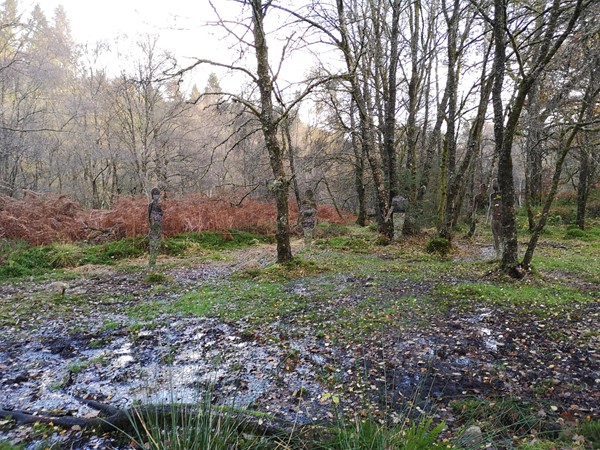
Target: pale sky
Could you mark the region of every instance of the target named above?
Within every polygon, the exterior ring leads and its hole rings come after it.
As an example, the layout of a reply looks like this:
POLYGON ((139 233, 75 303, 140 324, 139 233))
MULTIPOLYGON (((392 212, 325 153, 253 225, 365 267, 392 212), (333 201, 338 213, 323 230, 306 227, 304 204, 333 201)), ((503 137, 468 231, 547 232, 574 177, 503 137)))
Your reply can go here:
MULTIPOLYGON (((53 17, 55 9, 59 4, 63 6, 69 19, 73 38, 79 44, 93 44, 99 41, 106 41, 114 51, 127 52, 138 37, 147 34, 159 36, 159 46, 176 56, 180 65, 185 66, 194 58, 203 58, 222 61, 227 52, 227 46, 214 34, 220 30, 205 26, 207 22, 214 19, 214 14, 207 0, 24 0, 21 4, 28 11, 38 2, 50 21, 53 17)), ((199 71, 194 79, 202 89, 210 71, 219 73, 218 69, 208 67, 199 71)), ((220 9, 229 10, 233 14, 237 14, 236 3, 217 0, 220 9)), ((117 66, 124 63, 113 56, 107 59, 105 64, 117 66)), ((120 67, 111 67, 116 73, 120 67)))
MULTIPOLYGON (((216 27, 206 27, 207 22, 215 20, 214 13, 207 0, 21 0, 21 6, 29 10, 38 2, 50 21, 53 17, 55 8, 60 4, 64 7, 70 22, 72 35, 76 42, 81 44, 105 41, 120 52, 126 52, 138 36, 146 34, 159 35, 159 46, 175 55, 181 67, 186 66, 196 58, 202 58, 228 63, 232 60, 226 43, 223 39, 223 30, 216 27)), ((209 73, 214 72, 219 76, 222 85, 226 90, 231 86, 240 87, 240 81, 231 75, 226 75, 224 71, 213 67, 204 67, 195 74, 194 81, 201 90, 205 85, 209 73)), ((299 55, 285 67, 282 76, 287 72, 289 77, 299 81, 303 74, 310 69, 311 61, 305 60, 306 56, 299 55)), ((241 13, 240 4, 232 1, 215 0, 219 13, 229 18, 237 18, 241 13)), ((271 42, 270 47, 273 59, 278 58, 276 42, 271 42)), ((117 57, 110 57, 107 64, 119 65, 124 62, 115 63, 117 57)), ((113 69, 118 73, 119 67, 113 69)))
MULTIPOLYGON (((50 19, 56 7, 60 4, 64 7, 70 20, 73 36, 80 43, 114 39, 114 37, 124 34, 131 36, 142 33, 160 34, 170 45, 183 47, 191 51, 194 42, 188 38, 199 34, 204 29, 201 25, 214 17, 207 0, 43 0, 31 0, 31 4, 39 3, 50 19)), ((222 5, 232 5, 228 1, 222 5)))

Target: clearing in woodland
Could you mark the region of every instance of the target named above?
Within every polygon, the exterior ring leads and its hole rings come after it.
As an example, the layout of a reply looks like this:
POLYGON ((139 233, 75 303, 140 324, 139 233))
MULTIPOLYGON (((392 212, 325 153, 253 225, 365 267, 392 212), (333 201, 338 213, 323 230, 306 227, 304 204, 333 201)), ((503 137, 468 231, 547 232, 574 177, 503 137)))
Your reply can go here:
MULTIPOLYGON (((524 449, 599 448, 600 365, 599 361, 600 227, 576 234, 558 227, 548 229, 539 246, 534 272, 518 282, 497 274, 489 232, 481 229, 471 241, 457 238, 449 255, 427 253, 429 237, 422 236, 380 246, 377 233, 365 227, 319 226, 316 243, 306 251, 299 240, 294 243, 295 260, 285 265, 275 264, 275 245, 249 239, 241 246, 224 249, 178 238, 179 256, 161 255, 154 270, 148 271, 146 254, 134 259, 115 259, 114 264, 79 264, 83 257, 72 244, 61 251, 72 268, 52 269, 12 278, 0 286, 0 448, 108 448, 128 449, 154 442, 129 431, 127 439, 119 432, 105 434, 84 425, 58 426, 60 419, 47 424, 15 424, 18 412, 28 411, 44 417, 94 419, 99 413, 89 399, 126 411, 134 405, 198 405, 209 392, 210 404, 253 416, 252 422, 282 427, 280 435, 246 446, 237 437, 235 448, 410 448, 360 446, 361 436, 352 435, 353 446, 342 446, 339 429, 362 430, 360 423, 409 433, 411 424, 419 424, 438 442, 422 448, 519 448, 524 449)), ((60 250, 44 249, 57 260, 60 250)), ((176 244, 166 239, 165 248, 176 244)))

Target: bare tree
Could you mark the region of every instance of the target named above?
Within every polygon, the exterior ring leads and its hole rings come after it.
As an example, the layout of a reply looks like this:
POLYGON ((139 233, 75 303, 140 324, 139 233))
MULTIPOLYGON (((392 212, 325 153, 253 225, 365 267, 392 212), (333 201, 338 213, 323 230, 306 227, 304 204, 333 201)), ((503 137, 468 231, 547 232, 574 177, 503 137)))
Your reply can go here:
MULTIPOLYGON (((512 147, 527 96, 536 82, 574 28, 584 8, 589 2, 584 0, 540 2, 537 7, 528 10, 537 15, 544 15, 543 20, 531 22, 543 24, 543 31, 529 34, 527 29, 514 29, 515 25, 512 21, 517 15, 523 13, 517 3, 507 3, 503 0, 493 0, 493 18, 489 18, 485 12, 481 10, 491 23, 493 30, 495 48, 494 53, 494 83, 492 93, 494 113, 494 130, 496 151, 498 155, 498 178, 502 199, 501 211, 502 217, 502 254, 501 269, 515 277, 523 276, 522 267, 518 260, 518 247, 515 211, 515 195, 513 169, 512 147), (518 67, 518 77, 516 81, 516 94, 506 109, 503 100, 504 79, 509 61, 507 56, 506 43, 511 44, 518 67), (516 32, 522 35, 540 37, 534 44, 537 49, 531 60, 526 63, 522 58, 521 45, 515 39, 516 32)), ((517 28, 522 21, 516 21, 517 28)))

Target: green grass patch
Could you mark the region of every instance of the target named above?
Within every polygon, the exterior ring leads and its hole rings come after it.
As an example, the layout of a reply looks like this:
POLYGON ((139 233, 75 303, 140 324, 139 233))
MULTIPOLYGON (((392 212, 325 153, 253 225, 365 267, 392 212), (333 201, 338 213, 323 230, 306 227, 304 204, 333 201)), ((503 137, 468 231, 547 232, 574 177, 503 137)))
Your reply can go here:
POLYGON ((170 279, 170 277, 164 274, 156 272, 152 272, 148 274, 147 274, 145 278, 145 281, 150 284, 160 284, 168 282, 170 279))
POLYGON ((7 441, 1 440, 0 441, 0 450, 24 450, 25 446, 23 445, 14 445, 7 441))
POLYGON ((146 254, 148 250, 148 243, 146 237, 137 237, 133 238, 128 238, 117 241, 108 242, 103 244, 85 247, 85 256, 81 259, 81 264, 98 264, 111 265, 119 260, 131 258, 137 258, 146 254))
MULTIPOLYGON (((548 416, 558 418, 558 413, 554 411, 550 404, 541 404, 537 402, 528 402, 518 398, 506 398, 490 400, 479 398, 471 398, 452 402, 451 407, 460 418, 467 423, 480 423, 483 430, 491 431, 498 438, 502 436, 511 437, 515 435, 527 435, 533 430, 544 432, 544 422, 549 421, 548 416), (544 410, 544 414, 539 413, 544 410)), ((551 433, 556 433, 556 429, 552 429, 551 433)))
POLYGON ((105 319, 101 327, 102 332, 103 331, 112 331, 117 329, 120 328, 121 324, 117 321, 110 319, 105 319))
POLYGON ((514 448, 522 450, 547 450, 561 448, 572 448, 574 436, 580 436, 586 444, 574 448, 599 448, 600 440, 600 421, 585 422, 575 427, 564 424, 559 427, 560 408, 547 401, 529 400, 513 397, 496 399, 468 398, 451 402, 450 406, 459 420, 467 425, 477 424, 483 432, 482 436, 483 442, 500 443, 513 439, 517 436, 521 436, 521 443, 514 448), (531 440, 525 437, 533 435, 537 439, 531 440))
POLYGON ((222 233, 208 232, 180 234, 163 240, 161 250, 165 253, 172 256, 180 256, 204 249, 204 250, 237 249, 267 242, 268 238, 247 232, 234 230, 230 230, 222 233))
POLYGON ((592 296, 567 287, 557 286, 536 286, 515 284, 509 285, 502 285, 486 283, 463 283, 461 284, 441 284, 436 286, 433 292, 435 298, 451 306, 474 306, 484 304, 490 304, 501 307, 510 308, 516 306, 543 316, 553 313, 565 307, 571 307, 576 304, 584 304, 594 300, 592 296))
POLYGON ((250 278, 255 280, 262 279, 260 280, 277 281, 282 282, 288 280, 307 277, 312 277, 330 271, 331 268, 315 261, 306 259, 296 256, 291 262, 272 264, 262 269, 256 268, 245 269, 237 278, 250 278))
POLYGON ((316 231, 316 236, 324 239, 334 237, 342 236, 346 236, 351 234, 353 230, 348 225, 324 222, 317 224, 316 231))
POLYGON ((419 421, 409 421, 397 426, 384 425, 373 419, 361 420, 357 419, 353 422, 344 422, 334 431, 335 437, 323 447, 332 450, 344 450, 367 449, 377 450, 400 449, 425 449, 448 448, 446 444, 438 443, 438 438, 446 424, 442 423, 434 425, 432 419, 423 419, 419 421))
POLYGON ((50 252, 50 248, 46 246, 30 247, 25 245, 17 244, 11 253, 8 246, 4 246, 4 250, 10 252, 4 255, 3 261, 0 267, 0 277, 5 279, 16 278, 41 274, 53 270, 53 265, 49 256, 50 252))
POLYGON ((237 320, 244 319, 250 322, 257 322, 264 323, 272 321, 299 308, 303 302, 296 295, 285 291, 282 285, 267 281, 254 281, 241 279, 227 284, 211 285, 204 285, 193 291, 187 293, 172 301, 158 301, 146 302, 130 307, 127 313, 136 320, 148 321, 153 320, 165 313, 172 314, 214 317, 219 317, 225 320, 237 320))
POLYGON ((577 429, 576 434, 582 436, 591 444, 591 448, 600 449, 600 420, 592 420, 594 421, 585 422, 580 425, 577 429))
MULTIPOLYGON (((147 255, 148 249, 148 243, 145 235, 133 238, 127 238, 96 245, 90 245, 83 243, 58 243, 42 246, 30 246, 22 241, 0 241, 0 279, 12 279, 33 276, 40 276, 57 269, 70 268, 87 264, 112 265, 125 259, 133 259, 147 255)), ((216 250, 228 250, 241 248, 264 242, 268 239, 245 231, 231 231, 223 233, 208 232, 183 234, 162 240, 161 253, 173 256, 192 256, 197 255, 210 256, 214 255, 216 250)))
POLYGON ((52 267, 59 268, 75 267, 75 266, 79 265, 84 255, 84 248, 78 245, 70 243, 57 243, 59 244, 54 244, 49 247, 48 259, 52 267))
POLYGON ((426 246, 426 251, 432 254, 436 254, 442 257, 446 257, 452 250, 452 244, 448 239, 440 237, 435 237, 428 242, 426 246))
POLYGON ((574 226, 569 226, 566 231, 563 238, 569 240, 578 240, 592 242, 597 242, 597 239, 600 239, 600 228, 598 226, 584 230, 574 226))
POLYGON ((0 300, 0 326, 14 326, 21 323, 27 323, 38 324, 50 320, 61 320, 67 317, 71 317, 75 313, 80 314, 89 315, 93 309, 93 305, 83 296, 77 295, 44 292, 26 295, 19 294, 0 300))
POLYGON ((577 280, 594 283, 600 283, 600 237, 589 241, 573 240, 569 240, 567 245, 554 247, 542 245, 538 250, 533 260, 534 269, 541 274, 548 273, 555 273, 554 277, 557 282, 564 282, 563 278, 573 278, 577 280))
POLYGON ((331 238, 317 239, 316 244, 320 249, 330 249, 346 251, 363 254, 364 253, 370 253, 373 251, 374 241, 372 236, 336 236, 331 238))

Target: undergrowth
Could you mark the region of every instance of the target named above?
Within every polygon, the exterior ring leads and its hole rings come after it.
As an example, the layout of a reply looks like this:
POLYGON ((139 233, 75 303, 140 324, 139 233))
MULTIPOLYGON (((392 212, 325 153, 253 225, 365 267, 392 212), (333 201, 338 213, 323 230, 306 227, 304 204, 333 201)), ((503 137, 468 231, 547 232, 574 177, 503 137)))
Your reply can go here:
POLYGON ((227 409, 217 407, 213 404, 211 395, 208 394, 195 405, 180 405, 172 401, 166 404, 150 409, 135 407, 129 417, 133 432, 124 433, 132 444, 139 448, 154 450, 227 450, 234 448, 252 450, 277 448, 278 444, 278 438, 263 438, 259 435, 253 435, 249 432, 243 432, 244 425, 251 432, 251 426, 247 423, 242 415, 235 415, 227 409))
POLYGON ((528 400, 516 397, 497 398, 487 399, 472 397, 451 402, 450 407, 463 424, 465 429, 474 425, 482 432, 479 438, 480 443, 486 442, 493 446, 502 446, 504 442, 509 442, 519 436, 518 443, 515 448, 522 450, 593 449, 597 448, 600 443, 600 420, 591 420, 580 423, 572 423, 566 426, 558 408, 548 401, 528 400))
MULTIPOLYGON (((140 258, 148 253, 148 238, 139 236, 93 245, 85 243, 57 243, 39 246, 31 246, 23 241, 0 241, 0 279, 7 279, 41 275, 57 269, 71 268, 88 264, 111 265, 124 259, 140 258)), ((161 247, 161 253, 171 256, 189 256, 203 252, 210 252, 221 249, 235 249, 253 245, 270 240, 265 237, 246 232, 232 230, 225 232, 211 232, 180 234, 163 240, 161 247)))
POLYGON ((335 431, 335 436, 332 440, 321 447, 322 449, 341 450, 367 449, 378 450, 398 449, 403 450, 422 450, 442 448, 449 448, 446 444, 437 442, 440 434, 445 427, 445 423, 434 424, 432 419, 423 419, 417 422, 411 421, 394 426, 382 424, 373 419, 361 420, 357 418, 352 422, 343 422, 335 431))
MULTIPOLYGON (((582 232, 553 226, 542 242, 534 259, 539 272, 525 282, 505 282, 482 277, 490 268, 490 261, 444 260, 426 253, 424 242, 411 246, 402 241, 384 248, 376 245, 377 236, 362 229, 356 235, 352 226, 323 226, 314 251, 301 253, 291 263, 249 268, 238 275, 215 283, 207 282, 184 294, 146 299, 123 309, 131 317, 140 321, 153 321, 165 314, 217 317, 224 321, 243 321, 251 327, 274 324, 292 324, 314 330, 316 336, 333 344, 342 340, 356 344, 382 330, 390 333, 401 328, 405 319, 421 327, 411 315, 421 316, 425 328, 428 315, 451 308, 478 308, 482 306, 521 310, 540 315, 563 314, 573 322, 578 306, 597 300, 597 292, 563 284, 562 274, 598 281, 598 225, 582 232)), ((536 450, 556 448, 573 441, 573 436, 583 436, 586 442, 598 447, 600 424, 593 420, 572 426, 554 427, 560 417, 551 404, 514 398, 493 399, 475 398, 453 403, 454 414, 461 423, 481 427, 484 442, 520 441, 513 448, 536 450)), ((87 263, 111 264, 118 260, 144 255, 147 250, 146 238, 136 237, 94 245, 63 243, 32 247, 21 241, 0 242, 0 277, 36 274, 87 263)), ((282 442, 266 441, 279 447, 260 447, 265 441, 250 439, 229 427, 229 421, 219 410, 206 410, 200 415, 177 409, 177 424, 158 422, 158 418, 145 417, 131 439, 150 448, 286 448, 282 442), (203 429, 223 431, 223 436, 201 434, 203 429), (212 447, 219 440, 230 447, 212 447)), ((461 448, 458 441, 454 444, 438 443, 441 427, 427 419, 394 425, 366 417, 341 423, 334 431, 335 437, 315 448, 339 449, 388 448, 461 448)), ((163 254, 183 257, 226 248, 238 248, 264 242, 264 238, 245 232, 228 231, 180 234, 164 239, 163 254)), ((53 315, 59 316, 76 307, 88 308, 83 298, 57 295, 47 300, 53 315)), ((170 283, 168 276, 150 273, 144 280, 151 284, 170 283)), ((16 309, 24 318, 32 304, 15 300, 16 309)), ((266 339, 285 339, 278 327, 266 339)), ((104 323, 104 331, 121 324, 104 323)), ((490 245, 489 232, 479 237, 490 245)), ((14 324, 17 319, 12 317, 6 324, 14 324)))
MULTIPOLYGON (((144 236, 148 233, 147 215, 148 197, 120 197, 110 210, 84 210, 74 201, 63 195, 41 194, 26 190, 22 200, 0 195, 0 238, 12 240, 25 240, 31 245, 39 245, 57 242, 75 242, 86 241, 94 243, 144 236)), ((180 198, 169 198, 161 202, 164 212, 164 234, 168 237, 183 233, 221 232, 225 230, 236 229, 262 235, 274 234, 276 213, 274 203, 245 197, 243 193, 229 192, 215 196, 208 196, 201 194, 193 194, 180 198)), ((354 220, 353 214, 346 212, 340 213, 328 205, 318 205, 320 221, 334 226, 354 220)), ((290 208, 290 223, 296 223, 298 214, 297 208, 293 203, 290 208)))

